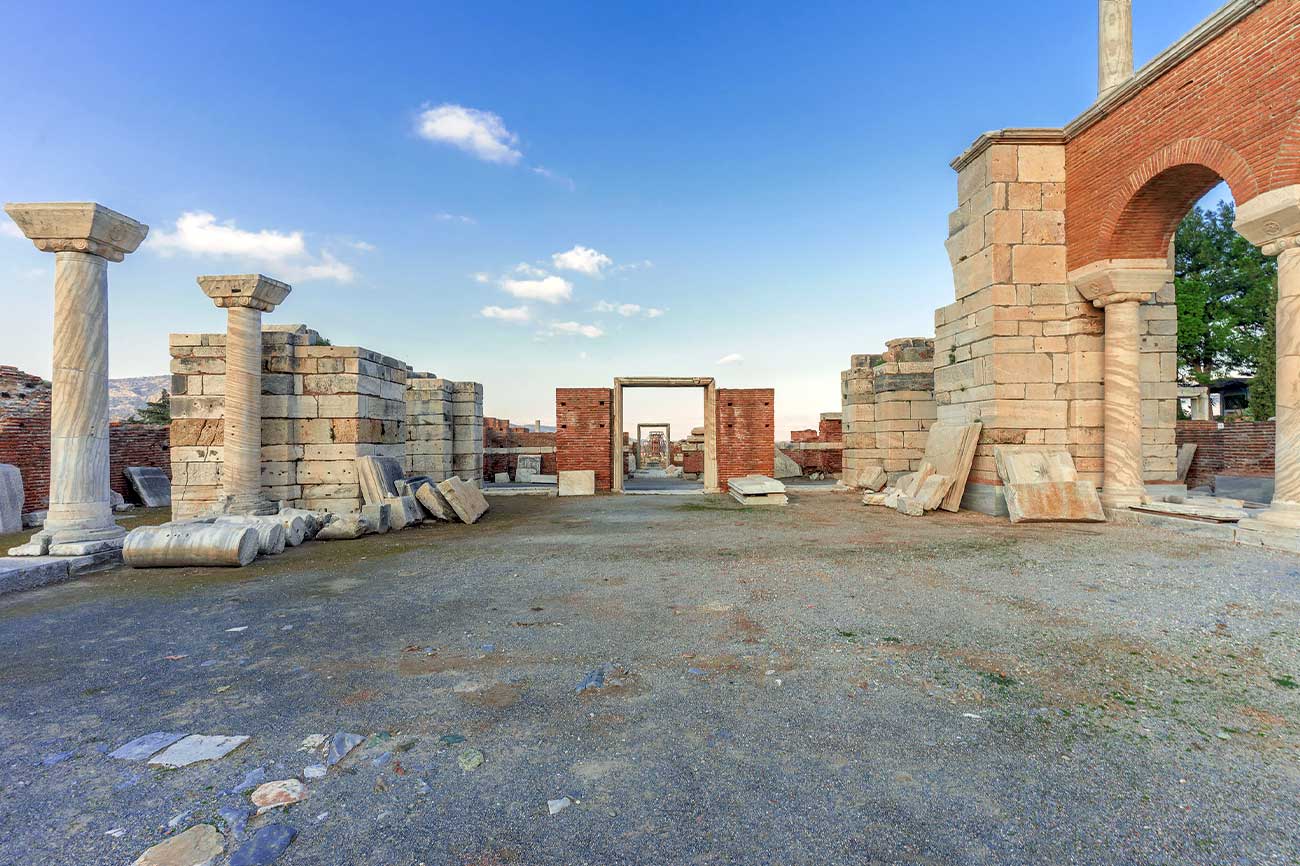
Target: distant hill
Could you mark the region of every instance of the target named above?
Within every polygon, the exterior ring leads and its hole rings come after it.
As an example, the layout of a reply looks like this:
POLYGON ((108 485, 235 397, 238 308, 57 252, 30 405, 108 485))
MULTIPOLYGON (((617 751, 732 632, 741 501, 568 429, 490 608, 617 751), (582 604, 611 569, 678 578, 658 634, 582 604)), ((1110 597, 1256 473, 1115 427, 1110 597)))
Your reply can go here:
POLYGON ((170 375, 151 376, 114 379, 109 379, 109 414, 111 420, 124 420, 130 417, 141 407, 161 391, 170 388, 170 375))

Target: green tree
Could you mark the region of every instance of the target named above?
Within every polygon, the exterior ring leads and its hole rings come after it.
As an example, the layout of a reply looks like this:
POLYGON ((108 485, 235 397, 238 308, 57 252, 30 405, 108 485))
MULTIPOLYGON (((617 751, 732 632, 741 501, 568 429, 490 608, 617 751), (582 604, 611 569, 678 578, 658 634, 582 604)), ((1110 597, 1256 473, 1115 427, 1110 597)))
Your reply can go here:
POLYGON ((1275 416, 1276 410, 1276 312, 1277 286, 1274 280, 1269 295, 1269 301, 1264 333, 1259 345, 1255 374, 1249 389, 1249 408, 1254 421, 1264 421, 1275 416))
POLYGON ((129 423, 138 423, 164 425, 170 424, 171 420, 170 409, 170 394, 164 389, 157 400, 149 401, 142 407, 129 419, 129 423))
POLYGON ((1272 367, 1269 323, 1276 294, 1276 260, 1266 256, 1234 230, 1235 207, 1229 202, 1221 202, 1217 208, 1194 208, 1178 228, 1175 245, 1175 274, 1178 314, 1178 360, 1180 377, 1203 384, 1228 375, 1255 376, 1264 366, 1272 367))

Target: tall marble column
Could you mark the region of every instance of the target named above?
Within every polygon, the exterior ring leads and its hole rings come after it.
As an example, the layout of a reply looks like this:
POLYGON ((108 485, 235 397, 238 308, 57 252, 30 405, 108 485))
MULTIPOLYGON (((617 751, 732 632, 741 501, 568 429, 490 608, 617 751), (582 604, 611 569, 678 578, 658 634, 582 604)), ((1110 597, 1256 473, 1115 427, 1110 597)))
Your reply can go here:
POLYGON ((1300 551, 1300 184, 1265 193, 1239 206, 1235 226, 1238 232, 1260 247, 1265 254, 1278 257, 1278 297, 1276 309, 1276 400, 1275 487, 1272 503, 1267 510, 1238 524, 1239 530, 1280 533, 1287 539, 1280 545, 1300 551))
POLYGON ((1104 411, 1102 504, 1108 508, 1126 508, 1146 501, 1143 470, 1140 358, 1140 305, 1150 299, 1174 277, 1167 259, 1142 259, 1138 260, 1104 260, 1071 272, 1070 280, 1084 297, 1103 310, 1105 316, 1103 404, 1104 411))
POLYGON ((276 514, 277 504, 262 496, 260 475, 261 457, 261 425, 262 313, 272 311, 291 291, 291 286, 261 275, 200 276, 197 283, 218 308, 226 308, 228 317, 225 368, 223 419, 223 454, 222 477, 225 513, 245 515, 276 514))
POLYGON ((1132 0, 1099 0, 1098 83, 1099 98, 1103 98, 1134 75, 1132 27, 1132 0))
POLYGON ((79 555, 120 548, 125 531, 113 521, 109 471, 107 262, 122 262, 146 237, 149 227, 96 203, 6 203, 5 210, 38 249, 56 254, 55 274, 49 508, 45 525, 27 544, 9 551, 13 555, 79 555))

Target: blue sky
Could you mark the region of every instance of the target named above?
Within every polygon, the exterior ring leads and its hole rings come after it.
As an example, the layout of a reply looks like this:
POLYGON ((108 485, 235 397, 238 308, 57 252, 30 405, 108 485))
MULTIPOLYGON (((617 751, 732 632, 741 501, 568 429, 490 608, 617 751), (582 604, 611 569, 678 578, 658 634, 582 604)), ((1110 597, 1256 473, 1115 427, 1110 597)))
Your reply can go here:
MULTIPOLYGON (((943 241, 956 183, 948 163, 984 129, 1064 124, 1089 105, 1096 93, 1095 0, 873 3, 469 4, 328 4, 60 3, 57 16, 40 4, 4 0, 0 199, 96 200, 152 226, 147 246, 110 271, 112 376, 166 373, 168 332, 223 330, 225 320, 194 284, 196 274, 259 271, 293 282, 295 290, 271 320, 308 323, 340 345, 362 345, 452 378, 483 381, 487 414, 524 421, 553 419, 555 386, 606 385, 617 375, 714 375, 721 386, 777 388, 777 432, 814 425, 819 411, 839 411, 838 374, 852 353, 880 350, 888 337, 932 334, 932 311, 954 297, 943 241)), ((13 236, 7 221, 0 231, 0 362, 49 375, 53 258, 13 236)), ((1136 56, 1143 63, 1217 8, 1215 0, 1135 0, 1136 56)), ((684 429, 701 423, 698 397, 666 391, 639 395, 627 421, 668 420, 684 429)))

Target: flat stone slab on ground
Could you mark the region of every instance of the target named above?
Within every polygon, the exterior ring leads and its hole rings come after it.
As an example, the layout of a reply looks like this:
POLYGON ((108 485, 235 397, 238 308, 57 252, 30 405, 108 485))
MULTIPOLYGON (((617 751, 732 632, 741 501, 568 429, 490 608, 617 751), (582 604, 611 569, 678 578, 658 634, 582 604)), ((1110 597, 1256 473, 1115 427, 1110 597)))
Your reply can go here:
POLYGON ((203 735, 196 734, 185 737, 148 761, 150 766, 160 766, 175 769, 199 762, 220 759, 245 743, 251 738, 245 736, 203 735))
POLYGON ((146 507, 169 507, 171 503, 171 481, 162 469, 155 467, 126 467, 123 471, 136 494, 146 507))
POLYGON ((33 589, 66 581, 90 573, 114 568, 122 563, 122 553, 120 548, 99 553, 77 556, 40 556, 0 557, 0 596, 8 593, 33 589))
POLYGON ((558 472, 558 496, 591 496, 595 494, 595 470, 563 470, 558 472))
POLYGON ((488 502, 479 489, 456 476, 453 476, 437 484, 438 489, 461 521, 467 524, 475 524, 489 509, 488 502))
POLYGON ((182 733, 160 731, 143 735, 121 746, 109 753, 107 757, 128 761, 143 761, 186 736, 182 733))
POLYGON ((207 866, 215 861, 224 851, 224 843, 221 835, 214 826, 207 824, 200 824, 191 827, 173 837, 150 847, 133 862, 132 866, 207 866))
POLYGON ((21 471, 17 467, 7 464, 0 464, 0 533, 20 532, 23 528, 22 513, 22 506, 25 496, 21 471))
POLYGON ((773 494, 782 494, 786 492, 786 487, 781 481, 765 476, 752 475, 743 477, 727 479, 728 488, 745 496, 751 496, 773 494))

